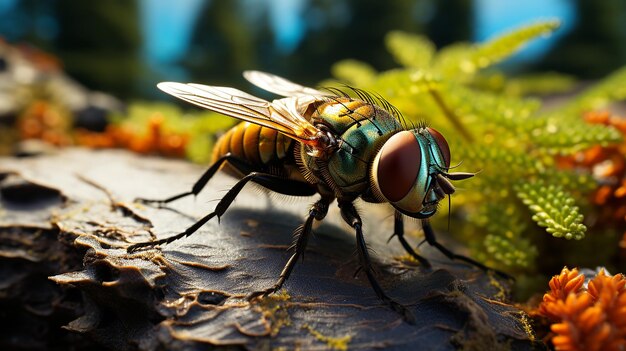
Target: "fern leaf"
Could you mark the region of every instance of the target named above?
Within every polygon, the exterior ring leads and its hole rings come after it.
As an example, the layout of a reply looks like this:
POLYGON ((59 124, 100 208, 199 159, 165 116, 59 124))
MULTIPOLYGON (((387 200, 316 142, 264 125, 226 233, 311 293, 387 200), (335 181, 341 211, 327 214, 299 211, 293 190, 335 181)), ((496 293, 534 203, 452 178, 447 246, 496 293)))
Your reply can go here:
POLYGON ((576 81, 574 77, 567 75, 554 72, 550 72, 548 73, 539 73, 521 76, 509 79, 505 84, 503 91, 506 95, 513 96, 544 95, 558 93, 564 93, 570 91, 574 88, 576 81))
POLYGON ((397 62, 405 67, 416 68, 428 68, 435 51, 435 45, 424 36, 406 33, 399 31, 393 31, 388 33, 385 39, 386 45, 389 51, 397 62))
POLYGON ((457 78, 462 78, 466 75, 475 74, 475 67, 467 58, 472 55, 476 47, 468 43, 455 43, 440 49, 432 60, 432 65, 433 71, 437 72, 444 77, 457 78))
POLYGON ((527 269, 533 265, 538 253, 537 247, 533 245, 530 240, 520 236, 512 237, 500 235, 487 234, 483 242, 486 251, 492 259, 507 267, 514 268, 522 268, 527 269))
POLYGON ((575 200, 559 186, 551 185, 546 185, 542 182, 527 182, 516 187, 517 195, 522 201, 534 214, 531 218, 540 226, 546 228, 546 231, 556 237, 563 237, 567 239, 574 239, 578 240, 583 238, 587 228, 582 223, 583 219, 583 215, 579 213, 578 207, 574 205, 575 200))
POLYGON ((591 125, 584 122, 579 116, 578 120, 569 120, 565 118, 560 119, 552 118, 547 121, 544 127, 533 130, 532 135, 534 139, 535 146, 541 148, 549 154, 562 154, 560 155, 572 154, 578 151, 583 150, 596 145, 605 146, 622 140, 622 134, 616 129, 612 127, 603 125, 591 125))
POLYGON ((523 26, 517 29, 490 40, 486 43, 478 46, 473 54, 469 59, 477 69, 482 69, 500 61, 508 57, 519 50, 529 42, 534 39, 540 36, 549 34, 558 28, 560 24, 558 20, 548 20, 529 25, 523 26))
POLYGON ((491 93, 472 90, 459 85, 448 84, 445 87, 448 97, 448 102, 455 111, 457 115, 466 117, 475 116, 475 121, 465 121, 465 123, 476 122, 481 125, 490 124, 515 133, 527 132, 539 126, 542 122, 536 119, 531 118, 541 105, 539 100, 528 98, 524 99, 508 97, 491 93))
POLYGON ((478 71, 501 61, 519 50, 530 41, 540 36, 549 34, 559 27, 559 21, 555 20, 548 20, 539 22, 534 24, 523 26, 508 33, 501 35, 482 44, 473 46, 463 45, 456 45, 452 48, 447 50, 442 50, 435 60, 442 61, 438 65, 442 73, 451 78, 458 74, 473 75, 478 71))
POLYGON ((474 246, 475 256, 485 262, 497 262, 497 266, 503 266, 511 268, 521 268, 526 269, 532 266, 538 254, 538 250, 528 239, 523 236, 527 226, 527 220, 520 213, 519 209, 512 203, 504 203, 500 202, 486 202, 480 205, 478 213, 470 219, 487 233, 481 245, 474 246))

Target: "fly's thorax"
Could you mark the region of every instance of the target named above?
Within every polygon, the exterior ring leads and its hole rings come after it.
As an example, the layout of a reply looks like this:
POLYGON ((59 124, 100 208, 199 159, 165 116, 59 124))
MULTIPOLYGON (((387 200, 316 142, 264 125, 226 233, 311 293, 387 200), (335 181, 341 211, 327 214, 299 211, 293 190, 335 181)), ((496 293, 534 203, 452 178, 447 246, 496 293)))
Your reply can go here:
POLYGON ((341 103, 329 103, 317 110, 321 113, 314 116, 314 120, 324 120, 323 125, 332 130, 338 141, 338 148, 322 163, 306 153, 301 153, 302 164, 310 171, 335 191, 337 197, 355 197, 361 195, 369 186, 369 169, 376 152, 384 142, 395 132, 401 128, 399 122, 385 111, 376 106, 359 101, 352 100, 341 103), (346 115, 346 111, 353 111, 346 115))
POLYGON ((318 106, 311 116, 311 121, 314 125, 321 124, 325 125, 336 135, 342 135, 356 123, 362 123, 367 121, 374 122, 384 133, 394 130, 398 130, 402 128, 398 120, 385 110, 373 104, 359 100, 342 97, 338 97, 318 106))
POLYGON ((372 191, 376 197, 390 203, 401 212, 410 216, 421 218, 427 217, 435 213, 437 204, 444 196, 437 183, 437 175, 448 170, 450 159, 450 153, 447 143, 441 134, 432 128, 425 127, 402 131, 395 134, 386 141, 375 156, 370 170, 371 184, 372 191))

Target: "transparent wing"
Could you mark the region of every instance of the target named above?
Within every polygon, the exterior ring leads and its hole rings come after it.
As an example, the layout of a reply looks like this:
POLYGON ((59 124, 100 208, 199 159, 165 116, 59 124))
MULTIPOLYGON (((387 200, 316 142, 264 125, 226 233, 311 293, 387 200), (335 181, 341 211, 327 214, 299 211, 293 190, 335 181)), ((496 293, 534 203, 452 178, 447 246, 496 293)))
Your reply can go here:
POLYGON ((169 94, 198 106, 226 115, 276 130, 296 140, 312 146, 317 145, 317 136, 319 130, 298 113, 301 108, 301 102, 296 98, 286 98, 269 102, 233 88, 171 82, 163 82, 156 85, 160 89, 169 94))
POLYGON ((265 90, 282 96, 291 97, 310 97, 313 101, 325 96, 331 96, 332 94, 323 92, 315 89, 299 85, 281 77, 268 73, 257 71, 245 71, 243 74, 244 78, 253 84, 265 90))

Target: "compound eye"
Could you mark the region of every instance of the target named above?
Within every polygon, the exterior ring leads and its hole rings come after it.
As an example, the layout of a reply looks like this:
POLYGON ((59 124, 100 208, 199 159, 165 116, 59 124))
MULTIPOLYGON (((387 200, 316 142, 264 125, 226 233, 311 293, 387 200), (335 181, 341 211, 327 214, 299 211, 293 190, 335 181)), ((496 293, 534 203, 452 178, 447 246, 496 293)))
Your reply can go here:
POLYGON ((377 170, 378 186, 383 196, 390 202, 396 202, 404 198, 412 188, 416 182, 420 168, 421 154, 419 144, 415 136, 410 131, 401 131, 391 137, 383 146, 380 151, 377 170))
POLYGON ((450 150, 447 142, 443 135, 433 128, 427 127, 427 130, 431 135, 434 139, 442 154, 444 159, 445 167, 449 168, 451 160, 450 150))

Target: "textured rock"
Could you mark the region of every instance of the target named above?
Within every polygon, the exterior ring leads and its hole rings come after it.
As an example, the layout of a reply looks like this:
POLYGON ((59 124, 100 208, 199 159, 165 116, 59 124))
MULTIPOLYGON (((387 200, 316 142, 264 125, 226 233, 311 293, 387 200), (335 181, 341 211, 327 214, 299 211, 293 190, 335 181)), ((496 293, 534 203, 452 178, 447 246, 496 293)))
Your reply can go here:
MULTIPOLYGON (((531 341, 523 313, 506 303, 506 283, 466 265, 450 261, 426 244, 419 250, 434 263, 434 269, 428 272, 406 258, 398 242, 385 243, 392 231, 392 216, 383 207, 358 204, 365 222, 365 235, 373 252, 379 279, 389 295, 410 308, 417 318, 416 325, 409 325, 377 299, 363 274, 357 274, 354 234, 334 208, 310 241, 304 260, 299 262, 281 293, 249 303, 244 295, 273 285, 287 259, 293 229, 300 224, 314 198, 300 200, 269 197, 248 185, 221 221, 211 221, 194 235, 161 248, 127 254, 125 249, 130 243, 177 234, 209 211, 235 180, 219 175, 197 199, 187 198, 160 209, 134 203, 134 197, 160 198, 188 190, 204 169, 183 162, 136 156, 122 151, 93 151, 73 149, 51 155, 20 159, 0 158, 0 262, 3 273, 0 280, 0 304, 13 307, 3 311, 4 317, 17 319, 14 333, 1 333, 0 347, 20 347, 33 328, 32 318, 44 326, 32 347, 47 348, 54 342, 71 344, 78 348, 96 344, 118 350, 190 350, 223 347, 257 349, 405 349, 418 346, 422 349, 528 349, 542 346, 531 341)), ((408 236, 413 243, 420 242, 417 226, 409 221, 408 236)))

